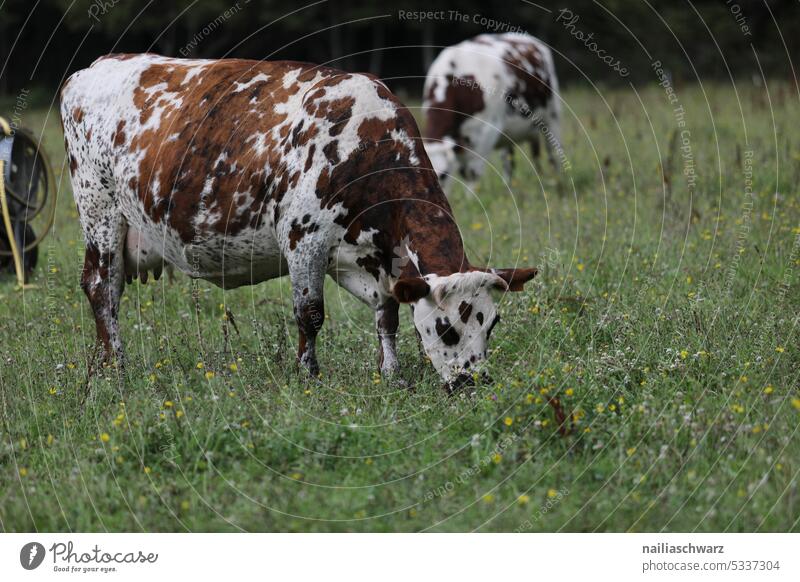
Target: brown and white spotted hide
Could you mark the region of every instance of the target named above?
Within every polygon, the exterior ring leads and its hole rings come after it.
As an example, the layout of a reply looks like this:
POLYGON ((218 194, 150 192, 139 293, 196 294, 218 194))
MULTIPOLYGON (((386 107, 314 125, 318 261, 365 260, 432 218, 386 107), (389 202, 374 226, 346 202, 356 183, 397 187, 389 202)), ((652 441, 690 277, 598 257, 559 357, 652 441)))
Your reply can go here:
POLYGON ((447 382, 476 370, 486 355, 486 344, 496 311, 488 289, 518 289, 533 276, 534 270, 479 271, 470 266, 450 208, 431 167, 412 115, 380 81, 368 75, 348 73, 304 63, 231 60, 181 60, 147 54, 107 56, 71 76, 61 91, 61 112, 73 189, 87 245, 82 284, 94 311, 98 335, 108 356, 123 357, 118 321, 119 303, 126 279, 160 271, 164 263, 228 289, 289 274, 299 337, 299 360, 313 375, 319 374, 314 343, 324 321, 323 283, 326 273, 375 311, 382 372, 397 370, 396 340, 399 302, 412 304, 415 325, 437 371, 447 382))
POLYGON ((504 151, 504 172, 509 181, 513 170, 513 155, 516 146, 529 142, 535 156, 539 150, 539 135, 543 135, 551 163, 558 169, 556 155, 560 148, 560 106, 557 81, 551 51, 540 41, 526 34, 507 33, 503 34, 484 34, 443 50, 431 65, 425 81, 423 106, 426 119, 425 146, 433 166, 446 191, 456 178, 473 183, 483 175, 488 158, 496 147, 504 151))

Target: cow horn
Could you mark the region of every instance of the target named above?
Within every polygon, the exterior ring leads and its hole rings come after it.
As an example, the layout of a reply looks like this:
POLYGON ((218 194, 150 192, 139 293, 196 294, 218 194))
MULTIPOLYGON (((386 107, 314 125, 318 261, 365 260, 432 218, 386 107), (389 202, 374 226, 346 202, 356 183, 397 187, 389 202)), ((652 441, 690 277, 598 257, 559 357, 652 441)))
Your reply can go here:
POLYGON ((432 292, 431 297, 434 302, 440 310, 444 311, 445 309, 444 301, 447 293, 447 285, 439 285, 435 286, 432 292))

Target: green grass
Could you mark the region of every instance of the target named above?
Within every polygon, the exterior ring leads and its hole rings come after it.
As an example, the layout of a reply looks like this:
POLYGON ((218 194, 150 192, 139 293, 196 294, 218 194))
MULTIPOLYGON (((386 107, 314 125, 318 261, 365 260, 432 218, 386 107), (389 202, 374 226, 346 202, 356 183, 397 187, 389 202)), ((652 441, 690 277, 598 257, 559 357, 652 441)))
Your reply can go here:
POLYGON ((378 379, 372 312, 328 281, 326 324, 320 338, 321 382, 309 382, 293 363, 296 338, 286 280, 228 292, 179 275, 175 282, 128 286, 123 299, 122 326, 130 363, 122 386, 110 370, 89 378, 87 368, 95 327, 78 282, 84 249, 66 174, 57 115, 29 112, 24 124, 43 133, 62 185, 56 229, 43 245, 34 289, 21 294, 7 275, 0 284, 0 526, 3 530, 262 531, 515 531, 799 531, 800 407, 797 348, 798 270, 800 143, 794 131, 800 110, 788 87, 772 82, 768 92, 739 86, 740 108, 731 86, 682 87, 677 92, 686 114, 697 182, 690 198, 672 108, 660 88, 565 92, 564 140, 575 190, 559 196, 553 171, 545 167, 540 178, 520 161, 510 195, 497 175, 487 174, 473 197, 457 189, 451 198, 474 264, 490 258, 493 266, 540 264, 542 273, 525 292, 504 298, 489 365, 496 384, 448 398, 430 367, 420 358, 407 311, 403 313, 400 346, 403 376, 416 384, 413 392, 378 379), (546 398, 557 394, 576 419, 573 435, 560 437, 546 398), (748 213, 744 192, 746 155, 752 149, 753 207, 748 213), (226 318, 223 305, 234 315, 238 332, 226 318), (662 164, 672 187, 663 187, 662 164))

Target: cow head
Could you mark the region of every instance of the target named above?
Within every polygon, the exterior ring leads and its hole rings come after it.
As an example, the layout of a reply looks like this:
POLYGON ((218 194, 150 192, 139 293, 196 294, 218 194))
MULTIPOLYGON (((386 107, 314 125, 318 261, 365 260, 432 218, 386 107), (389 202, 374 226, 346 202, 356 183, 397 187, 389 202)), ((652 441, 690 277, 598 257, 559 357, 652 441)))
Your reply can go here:
POLYGON ((448 137, 443 140, 436 140, 428 139, 424 140, 424 147, 443 190, 447 193, 451 187, 452 175, 457 169, 457 161, 455 147, 455 142, 448 137))
POLYGON ((414 324, 421 338, 423 346, 434 367, 451 390, 472 382, 473 376, 481 367, 487 356, 489 338, 499 319, 492 292, 521 291, 525 282, 534 278, 537 269, 522 269, 476 270, 464 273, 455 273, 447 276, 427 275, 422 277, 400 278, 393 287, 393 295, 398 302, 410 304, 413 312, 414 324))

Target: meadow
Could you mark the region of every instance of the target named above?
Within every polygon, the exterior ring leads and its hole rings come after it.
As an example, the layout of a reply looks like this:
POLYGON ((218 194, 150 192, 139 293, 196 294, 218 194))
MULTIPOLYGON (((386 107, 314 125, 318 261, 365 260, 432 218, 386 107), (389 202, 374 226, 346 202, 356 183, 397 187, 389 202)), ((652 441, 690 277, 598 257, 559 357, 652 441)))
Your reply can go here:
POLYGON ((420 355, 407 310, 401 313, 401 375, 413 388, 377 376, 377 344, 370 310, 327 280, 326 321, 318 347, 323 378, 312 382, 295 366, 296 333, 286 279, 228 292, 184 276, 126 287, 121 322, 130 362, 120 383, 113 369, 89 371, 96 332, 88 304, 78 284, 84 249, 65 163, 57 110, 30 109, 22 122, 42 136, 60 185, 56 228, 43 244, 33 289, 19 291, 8 273, 0 283, 0 530, 16 531, 800 531, 800 434, 800 362, 797 356, 800 255, 800 138, 792 131, 800 115, 796 87, 777 81, 759 86, 747 83, 675 86, 674 102, 660 86, 564 90, 563 135, 565 162, 561 178, 545 162, 540 170, 518 155, 516 176, 508 186, 497 171, 488 171, 473 193, 457 186, 450 199, 474 264, 540 266, 540 275, 525 291, 500 298, 502 320, 493 335, 489 372, 495 380, 449 397, 429 364, 420 355), (570 415, 570 434, 561 437, 547 400, 556 395, 570 415))

